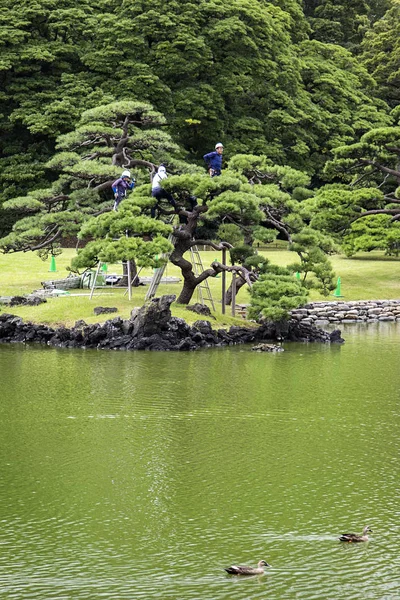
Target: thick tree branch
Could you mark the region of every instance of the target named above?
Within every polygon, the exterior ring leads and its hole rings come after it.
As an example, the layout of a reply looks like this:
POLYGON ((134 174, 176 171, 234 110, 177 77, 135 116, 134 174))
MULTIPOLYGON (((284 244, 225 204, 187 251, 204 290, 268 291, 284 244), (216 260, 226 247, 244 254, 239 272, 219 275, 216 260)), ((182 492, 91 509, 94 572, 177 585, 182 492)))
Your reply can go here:
POLYGON ((251 289, 252 283, 250 273, 245 267, 238 265, 224 265, 218 262, 217 260, 212 263, 213 270, 219 273, 223 271, 230 272, 236 272, 247 284, 251 289))
POLYGON ((400 199, 394 198, 390 196, 384 196, 384 200, 389 203, 391 203, 400 204, 400 199))
POLYGON ((396 170, 386 167, 374 161, 367 159, 359 159, 362 164, 374 166, 377 169, 385 173, 387 173, 393 176, 398 179, 400 179, 400 172, 396 170))
POLYGON ((130 159, 129 165, 127 166, 131 167, 138 166, 143 166, 149 168, 152 173, 156 172, 156 168, 155 164, 145 160, 139 159, 130 159))
MULTIPOLYGON (((58 230, 54 236, 52 238, 48 239, 48 237, 41 243, 37 245, 32 247, 33 246, 25 247, 23 250, 24 252, 31 251, 39 250, 40 249, 50 245, 54 242, 61 237, 61 230, 58 230)), ((54 227, 52 231, 54 231, 54 227)))
POLYGON ((46 204, 51 205, 55 204, 59 202, 63 202, 69 200, 69 196, 67 195, 57 195, 59 196, 55 196, 46 200, 45 199, 46 204))
POLYGON ((193 246, 200 245, 209 246, 218 251, 220 251, 224 249, 229 249, 233 247, 232 245, 227 242, 222 242, 218 244, 209 240, 195 239, 190 245, 190 247, 195 247, 193 246))
POLYGON ((267 218, 265 222, 270 224, 274 227, 279 231, 285 235, 289 243, 293 242, 289 232, 280 221, 276 220, 270 213, 267 209, 266 212, 267 218))
POLYGON ((110 188, 114 180, 109 180, 105 182, 102 182, 104 183, 98 185, 93 188, 91 188, 95 191, 101 191, 110 188))
POLYGON ((342 231, 346 229, 350 225, 354 222, 358 220, 367 216, 379 214, 384 214, 399 215, 400 217, 400 208, 398 209, 380 209, 364 211, 355 217, 350 220, 347 225, 342 231))

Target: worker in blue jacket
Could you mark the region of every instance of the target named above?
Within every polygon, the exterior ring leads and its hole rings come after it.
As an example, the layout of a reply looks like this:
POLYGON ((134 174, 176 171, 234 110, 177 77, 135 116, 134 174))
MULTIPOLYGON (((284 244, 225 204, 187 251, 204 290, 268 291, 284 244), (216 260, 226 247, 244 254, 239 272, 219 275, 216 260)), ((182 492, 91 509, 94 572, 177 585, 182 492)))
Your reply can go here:
POLYGON ((113 190, 115 200, 113 210, 117 211, 120 203, 126 196, 127 190, 132 190, 135 185, 135 179, 131 177, 130 171, 126 170, 122 172, 122 173, 120 178, 115 181, 112 185, 112 192, 113 190))
POLYGON ((215 146, 215 151, 204 155, 203 158, 207 164, 208 170, 210 177, 213 177, 221 175, 222 163, 222 156, 224 147, 222 143, 218 142, 215 146))

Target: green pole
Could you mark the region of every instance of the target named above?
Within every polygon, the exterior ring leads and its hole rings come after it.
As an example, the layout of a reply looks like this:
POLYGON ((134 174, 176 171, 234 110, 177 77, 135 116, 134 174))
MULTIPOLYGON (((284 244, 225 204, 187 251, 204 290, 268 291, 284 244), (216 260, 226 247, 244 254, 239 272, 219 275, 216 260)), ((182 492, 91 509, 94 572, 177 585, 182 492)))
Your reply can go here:
POLYGON ((53 254, 51 257, 49 272, 56 272, 56 264, 55 257, 53 254))

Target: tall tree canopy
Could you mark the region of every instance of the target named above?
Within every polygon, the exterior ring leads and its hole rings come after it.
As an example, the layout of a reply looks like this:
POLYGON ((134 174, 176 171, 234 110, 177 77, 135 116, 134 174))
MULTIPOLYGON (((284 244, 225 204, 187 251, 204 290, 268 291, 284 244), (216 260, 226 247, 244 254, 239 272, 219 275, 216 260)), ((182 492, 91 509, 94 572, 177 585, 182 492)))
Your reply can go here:
MULTIPOLYGON (((147 103, 120 101, 85 111, 77 128, 72 132, 58 136, 56 153, 46 166, 59 174, 50 188, 31 191, 28 195, 7 201, 4 208, 8 211, 23 210, 25 216, 17 221, 11 233, 0 241, 3 251, 38 250, 42 253, 56 252, 64 236, 76 235, 88 241, 73 262, 74 269, 94 266, 98 261, 135 260, 140 266, 156 266, 156 254, 172 251, 170 260, 181 269, 184 282, 179 301, 188 304, 196 287, 208 277, 215 276, 223 270, 237 270, 244 284, 260 279, 286 277, 290 282, 295 270, 303 274, 303 293, 291 284, 280 291, 296 289, 295 298, 305 297, 305 288, 316 286, 326 293, 332 286, 332 272, 325 256, 333 247, 329 239, 308 226, 309 216, 303 211, 302 202, 311 195, 308 175, 287 166, 275 166, 266 156, 235 155, 224 175, 211 179, 206 172, 179 160, 180 149, 163 129, 165 118, 147 103), (272 240, 278 235, 285 238, 298 255, 298 262, 287 271, 268 265, 259 257, 238 265, 228 266, 216 262, 198 276, 184 254, 196 244, 204 244, 217 249, 227 248, 229 244, 202 237, 202 224, 208 224, 216 230, 224 221, 242 230, 248 244, 256 240, 272 240), (162 209, 165 214, 179 213, 184 224, 173 229, 174 245, 165 239, 173 228, 161 220, 150 218, 150 210, 155 201, 150 195, 150 186, 146 181, 149 175, 161 161, 168 163, 170 169, 176 173, 163 183, 166 190, 173 193, 178 207, 162 209), (122 167, 134 169, 140 185, 122 204, 118 213, 111 212, 110 184, 121 172, 122 167)), ((258 289, 258 304, 265 293, 265 286, 258 289)))
POLYGON ((320 41, 342 45, 358 53, 358 47, 362 40, 365 33, 369 26, 383 16, 385 12, 390 6, 390 0, 304 0, 304 10, 312 29, 312 37, 320 41))
MULTIPOLYGON (((307 202, 313 206, 314 216, 311 221, 311 225, 341 238, 344 249, 349 255, 361 250, 385 249, 389 253, 398 253, 399 243, 400 199, 400 126, 396 126, 372 129, 363 135, 359 143, 338 147, 334 151, 334 159, 327 164, 325 169, 327 176, 336 181, 319 189, 313 199, 307 202)), ((393 111, 393 117, 397 122, 400 114, 398 108, 393 111)))
POLYGON ((371 30, 367 32, 362 45, 362 61, 377 82, 377 95, 386 101, 390 106, 394 107, 399 103, 400 97, 400 3, 394 2, 392 7, 387 12, 374 26, 371 30))
MULTIPOLYGON (((45 166, 57 176, 50 187, 30 191, 27 195, 14 198, 4 202, 5 211, 22 211, 23 215, 15 224, 12 232, 0 241, 0 247, 7 252, 15 251, 40 250, 54 253, 61 243, 63 237, 76 235, 83 224, 90 216, 110 211, 112 204, 111 184, 121 173, 122 168, 132 168, 143 181, 150 181, 148 173, 154 171, 154 165, 166 160, 173 164, 180 149, 163 129, 165 118, 148 103, 124 101, 101 106, 83 112, 78 126, 74 131, 59 136, 57 142, 57 152, 45 166)), ((153 230, 154 220, 148 219, 149 231, 153 230)))
POLYGON ((197 1, 155 0, 150 4, 137 0, 127 3, 86 0, 78 4, 73 0, 23 0, 17 5, 9 0, 3 0, 3 12, 0 18, 0 73, 2 93, 0 97, 0 203, 51 182, 51 174, 43 167, 53 152, 57 136, 73 129, 84 110, 118 100, 150 102, 166 116, 169 132, 187 151, 189 160, 195 161, 219 139, 223 139, 229 154, 248 152, 266 155, 275 162, 318 173, 331 147, 357 137, 370 127, 384 125, 385 107, 374 100, 375 92, 372 79, 342 48, 308 41, 310 30, 299 0, 201 0, 197 1))
MULTIPOLYGON (((75 0, 23 0, 19 5, 3 0, 4 10, 0 19, 0 74, 2 89, 0 96, 0 192, 2 249, 9 252, 33 248, 55 251, 64 235, 85 231, 95 238, 117 219, 105 214, 110 209, 108 188, 121 167, 132 167, 143 185, 155 165, 165 160, 176 176, 168 184, 198 232, 226 223, 240 229, 245 241, 268 238, 274 229, 295 244, 295 236, 304 235, 302 245, 317 248, 317 227, 330 231, 321 220, 313 220, 309 207, 322 199, 321 193, 312 201, 309 186, 316 188, 334 175, 334 185, 350 186, 348 193, 358 192, 359 182, 350 178, 344 164, 363 151, 363 162, 348 166, 355 172, 365 165, 358 175, 365 186, 368 168, 373 172, 368 187, 383 195, 378 209, 395 210, 381 202, 396 201, 396 192, 386 189, 392 175, 375 165, 394 170, 393 132, 381 134, 393 125, 385 100, 396 106, 398 4, 385 0, 356 0, 342 4, 328 0, 197 0, 155 0, 151 4, 138 0, 127 3, 85 0, 78 5, 75 0), (202 154, 218 140, 224 141, 229 168, 215 190, 198 172, 202 154), (308 183, 282 189, 278 168, 311 177, 308 183), (198 208, 188 212, 188 196, 199 196, 198 208), (230 202, 243 208, 241 215, 232 214, 230 202), (89 232, 87 220, 100 218, 89 232), (360 58, 357 47, 365 36, 360 58), (384 171, 384 182, 376 175, 384 171), (324 168, 334 152, 335 159, 324 168), (289 194, 284 202, 280 194, 289 194)), ((135 192, 140 211, 132 208, 130 218, 147 218, 151 201, 146 187, 135 192)), ((303 251, 303 262, 318 263, 315 253, 308 259, 303 251)), ((372 210, 369 195, 360 210, 372 210)), ((320 271, 320 281, 330 279, 320 271)), ((321 190, 330 194, 333 186, 321 190)))

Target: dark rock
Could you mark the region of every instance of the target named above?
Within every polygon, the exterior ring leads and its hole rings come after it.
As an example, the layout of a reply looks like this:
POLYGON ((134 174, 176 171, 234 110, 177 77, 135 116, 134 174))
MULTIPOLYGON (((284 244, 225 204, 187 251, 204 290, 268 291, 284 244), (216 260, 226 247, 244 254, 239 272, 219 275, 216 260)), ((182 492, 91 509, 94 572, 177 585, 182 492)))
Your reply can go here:
POLYGON ((231 335, 224 329, 218 329, 217 334, 219 338, 226 342, 232 342, 233 339, 231 335))
POLYGON ((267 344, 261 343, 257 345, 252 347, 252 351, 263 352, 282 352, 285 350, 280 346, 272 344, 267 344))
POLYGON ((76 347, 80 345, 87 345, 83 343, 85 338, 84 339, 83 331, 80 330, 76 331, 72 330, 73 334, 73 340, 71 340, 71 342, 73 341, 74 343, 74 347, 76 347))
POLYGON ((184 319, 176 317, 171 317, 171 318, 169 322, 169 330, 175 332, 179 337, 183 338, 188 336, 191 332, 191 327, 184 320, 184 319))
POLYGON ((110 324, 113 326, 113 327, 119 330, 122 330, 122 328, 124 321, 121 317, 116 317, 112 319, 106 322, 110 324))
POLYGON ((145 350, 148 346, 148 339, 147 337, 143 337, 137 340, 132 340, 130 346, 132 349, 145 350))
POLYGON ((279 341, 283 339, 290 341, 315 341, 325 343, 334 342, 343 343, 339 329, 329 333, 303 321, 292 319, 287 324, 265 322, 257 328, 233 326, 227 331, 223 329, 213 330, 208 320, 199 320, 191 327, 182 319, 171 316, 170 306, 176 296, 163 296, 146 303, 143 307, 132 312, 131 320, 123 320, 120 316, 101 324, 88 325, 83 321, 77 321, 72 329, 62 327, 55 330, 47 326, 24 323, 22 319, 11 314, 0 313, 0 340, 4 342, 41 342, 51 346, 73 348, 77 347, 122 350, 130 349, 164 351, 193 350, 204 347, 215 347, 252 342, 279 341))
POLYGON ((198 320, 193 324, 193 328, 197 330, 204 335, 206 335, 212 333, 212 328, 210 322, 206 320, 198 320))
POLYGON ((118 312, 118 309, 114 307, 95 307, 94 310, 94 314, 97 316, 101 314, 108 314, 118 312))
POLYGON ((195 350, 197 349, 197 345, 193 340, 193 339, 188 337, 184 339, 174 348, 179 351, 190 350, 195 350))
POLYGON ((132 333, 133 329, 133 324, 128 320, 123 320, 121 328, 124 334, 127 335, 132 333))
POLYGON ((0 322, 4 322, 8 321, 13 318, 15 318, 14 315, 12 315, 8 313, 0 313, 0 322))
POLYGON ((217 335, 213 333, 208 333, 210 334, 205 335, 205 341, 208 345, 213 346, 217 344, 218 342, 218 337, 217 335))
POLYGON ((127 335, 126 336, 122 336, 114 339, 110 341, 109 348, 112 349, 119 349, 127 347, 129 343, 131 340, 131 336, 127 335))
POLYGON ((216 318, 211 315, 211 311, 209 307, 205 305, 203 305, 199 303, 195 303, 194 305, 190 305, 186 307, 186 310, 188 310, 198 314, 211 317, 215 319, 216 318))
POLYGON ((69 329, 62 327, 56 331, 56 336, 60 342, 63 342, 71 339, 71 332, 69 329))
POLYGON ((31 330, 26 332, 25 336, 25 340, 26 342, 33 341, 37 338, 37 334, 36 330, 32 329, 31 330))
POLYGON ((337 329, 336 329, 330 333, 330 342, 333 343, 344 343, 345 340, 341 337, 341 331, 337 329))
POLYGON ((244 327, 236 326, 231 326, 229 330, 229 334, 233 340, 237 343, 245 343, 254 341, 256 338, 256 330, 244 327))
POLYGON ((91 345, 96 346, 103 340, 107 337, 107 332, 105 328, 101 327, 96 327, 91 331, 87 333, 85 331, 85 340, 91 345))
POLYGON ((171 349, 169 340, 164 339, 163 335, 157 334, 153 334, 147 338, 147 341, 146 348, 157 351, 167 350, 171 349))
POLYGON ((6 313, 0 315, 0 339, 8 340, 8 339, 13 337, 19 325, 22 325, 23 323, 22 319, 6 313))
POLYGON ((199 344, 204 341, 204 338, 203 334, 199 331, 194 331, 191 336, 191 338, 194 342, 199 344))
POLYGON ((37 296, 12 296, 9 302, 9 306, 16 306, 23 305, 32 306, 36 306, 46 302, 48 301, 44 298, 37 296))
POLYGON ((313 342, 317 341, 326 343, 331 341, 329 333, 319 328, 312 324, 308 323, 304 321, 300 322, 292 320, 288 321, 288 332, 285 338, 290 341, 298 341, 302 342, 305 341, 309 342, 313 342))
POLYGON ((154 298, 144 304, 141 308, 133 310, 131 314, 131 319, 133 326, 132 336, 136 337, 148 337, 158 332, 167 330, 171 319, 171 313, 170 306, 177 296, 174 295, 165 295, 160 298, 154 298))
POLYGON ((80 329, 87 326, 86 322, 83 320, 77 320, 74 325, 74 329, 80 329))
POLYGON ((55 332, 54 329, 47 327, 43 325, 39 325, 36 331, 36 337, 38 341, 44 343, 42 342, 47 343, 47 341, 53 337, 55 332))

